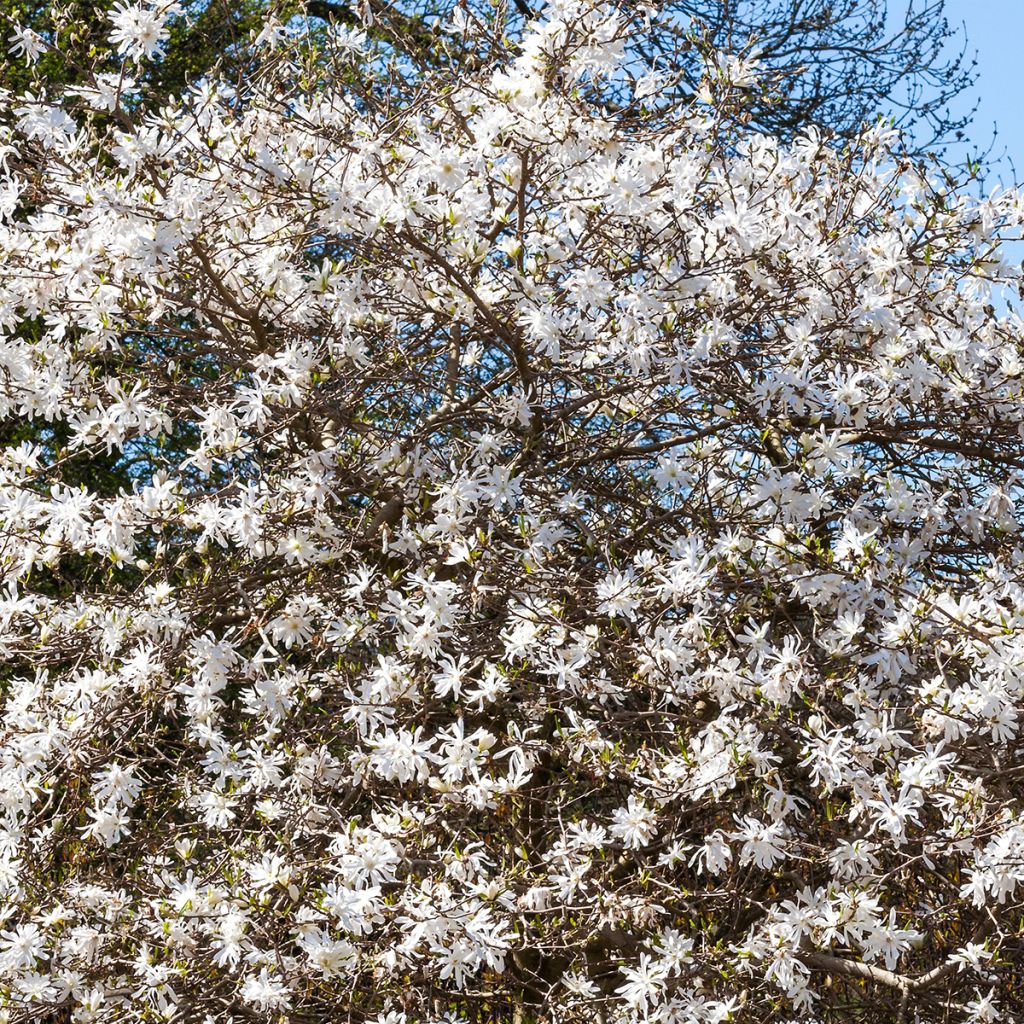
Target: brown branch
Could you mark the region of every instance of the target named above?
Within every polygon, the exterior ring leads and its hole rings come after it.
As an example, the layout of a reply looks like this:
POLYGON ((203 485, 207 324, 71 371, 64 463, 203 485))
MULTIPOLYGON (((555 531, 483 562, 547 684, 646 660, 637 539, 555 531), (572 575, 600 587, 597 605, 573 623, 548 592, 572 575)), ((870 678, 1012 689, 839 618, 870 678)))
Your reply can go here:
POLYGON ((961 965, 957 961, 947 962, 916 978, 898 974, 863 962, 843 958, 820 952, 807 952, 800 955, 803 962, 813 970, 862 978, 902 992, 921 992, 931 987, 957 971, 961 965))

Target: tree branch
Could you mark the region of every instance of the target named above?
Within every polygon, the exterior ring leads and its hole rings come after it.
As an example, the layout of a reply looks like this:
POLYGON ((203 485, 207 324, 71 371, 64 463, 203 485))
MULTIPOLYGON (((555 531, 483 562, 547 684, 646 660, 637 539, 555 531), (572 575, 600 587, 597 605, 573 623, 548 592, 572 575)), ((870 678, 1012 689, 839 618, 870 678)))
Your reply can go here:
POLYGON ((957 961, 947 962, 922 975, 914 978, 899 974, 868 964, 819 952, 801 953, 802 960, 810 969, 862 978, 904 992, 919 992, 931 987, 957 971, 960 965, 957 961))

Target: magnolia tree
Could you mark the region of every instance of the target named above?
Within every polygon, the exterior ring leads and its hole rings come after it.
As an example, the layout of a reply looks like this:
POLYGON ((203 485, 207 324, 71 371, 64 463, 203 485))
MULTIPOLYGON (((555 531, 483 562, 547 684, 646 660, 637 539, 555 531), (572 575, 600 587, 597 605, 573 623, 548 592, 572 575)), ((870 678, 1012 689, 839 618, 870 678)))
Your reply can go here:
MULTIPOLYGON (((1024 218, 1016 191, 970 200, 941 168, 902 159, 898 140, 877 126, 842 148, 810 134, 787 146, 748 127, 746 110, 779 86, 741 55, 709 53, 698 92, 677 89, 671 64, 644 65, 645 32, 658 29, 659 11, 556 0, 509 38, 461 8, 443 29, 484 56, 421 73, 358 29, 271 21, 233 61, 249 69, 229 82, 212 77, 150 115, 131 84, 159 54, 176 9, 116 4, 108 28, 124 67, 68 89, 3 96, 0 136, 0 405, 9 439, 0 452, 2 727, 0 731, 0 1015, 5 1022, 553 1022, 1014 1021, 1023 1010, 1024 794, 1020 729, 1024 698, 1024 327, 1002 289, 1019 275, 999 250, 1024 218)), ((15 29, 15 56, 34 60, 44 43, 15 29)))

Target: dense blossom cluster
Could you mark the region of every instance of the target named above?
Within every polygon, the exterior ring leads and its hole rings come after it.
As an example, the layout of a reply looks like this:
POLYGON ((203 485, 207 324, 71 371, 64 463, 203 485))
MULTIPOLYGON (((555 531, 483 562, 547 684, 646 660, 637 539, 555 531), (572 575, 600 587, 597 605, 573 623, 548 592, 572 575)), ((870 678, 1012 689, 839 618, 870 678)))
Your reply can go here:
MULTIPOLYGON (((660 69, 637 69, 636 26, 612 6, 557 0, 498 59, 427 76, 402 75, 362 31, 270 25, 255 41, 247 84, 205 82, 151 116, 132 101, 134 70, 159 56, 174 6, 117 4, 109 18, 124 70, 63 94, 4 95, 0 144, 0 458, 2 718, 0 729, 0 1004, 4 1021, 124 1022, 545 1020, 568 1021, 1008 1020, 1019 1007, 1024 838, 1020 760, 1024 703, 1024 354, 1021 322, 996 287, 1019 276, 999 249, 1024 218, 1015 190, 970 200, 933 168, 909 165, 881 128, 840 152, 813 134, 788 147, 743 128, 743 96, 759 84, 756 61, 712 55, 700 94, 681 103, 660 69)), ((16 31, 12 48, 32 60, 40 41, 16 31)))

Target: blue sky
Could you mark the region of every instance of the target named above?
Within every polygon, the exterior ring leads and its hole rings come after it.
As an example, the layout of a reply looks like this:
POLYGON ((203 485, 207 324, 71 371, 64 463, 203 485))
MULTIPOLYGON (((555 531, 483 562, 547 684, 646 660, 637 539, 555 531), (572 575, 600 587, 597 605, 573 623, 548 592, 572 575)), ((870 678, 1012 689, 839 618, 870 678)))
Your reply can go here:
POLYGON ((946 13, 951 25, 959 29, 961 40, 965 28, 969 50, 977 52, 979 77, 971 97, 979 100, 979 106, 970 135, 972 142, 983 146, 991 140, 993 124, 999 129, 994 156, 1004 151, 1014 164, 1018 179, 1024 179, 1024 0, 946 0, 946 13))

